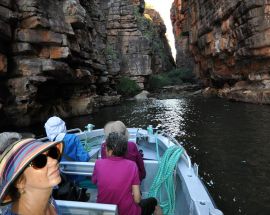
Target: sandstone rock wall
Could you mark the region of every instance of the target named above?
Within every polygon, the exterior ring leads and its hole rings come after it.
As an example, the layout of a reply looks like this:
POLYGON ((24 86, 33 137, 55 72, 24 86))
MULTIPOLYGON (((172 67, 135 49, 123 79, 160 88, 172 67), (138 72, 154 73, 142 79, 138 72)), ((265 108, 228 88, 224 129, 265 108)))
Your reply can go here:
MULTIPOLYGON (((118 78, 122 76, 128 76, 137 81, 143 89, 148 76, 157 70, 152 64, 155 55, 151 47, 151 39, 145 37, 138 25, 138 19, 143 18, 144 0, 48 0, 44 1, 30 0, 0 0, 0 115, 1 119, 0 128, 12 124, 24 126, 38 122, 43 122, 50 116, 55 114, 64 117, 73 116, 92 113, 96 108, 105 105, 111 105, 119 102, 120 98, 115 89, 118 78)), ((159 61, 160 67, 166 69, 165 62, 159 61)))
POLYGON ((111 75, 115 77, 120 76, 126 76, 130 77, 138 82, 143 89, 144 85, 144 78, 152 73, 151 66, 151 48, 149 42, 146 38, 142 36, 142 33, 138 27, 136 13, 137 11, 138 15, 137 16, 143 16, 138 11, 140 7, 134 7, 134 5, 128 4, 129 0, 116 0, 110 3, 109 10, 107 28, 107 42, 106 47, 108 54, 108 71, 111 75))
POLYGON ((107 40, 106 47, 107 53, 108 73, 112 76, 116 78, 123 76, 127 76, 136 81, 142 89, 146 86, 148 77, 152 74, 164 72, 170 70, 174 67, 174 63, 170 49, 168 46, 168 42, 165 36, 166 28, 161 18, 156 11, 145 9, 145 12, 141 1, 133 1, 134 5, 128 4, 129 0, 114 0, 110 5, 108 14, 107 31, 107 40), (148 13, 148 20, 144 15, 148 13))
POLYGON ((12 1, 6 0, 6 4, 1 5, 2 10, 8 11, 12 20, 5 19, 7 13, 0 12, 2 16, 0 20, 8 26, 0 32, 0 36, 4 38, 1 43, 3 47, 0 52, 4 56, 2 61, 6 63, 2 70, 2 74, 1 81, 7 93, 2 97, 3 111, 5 116, 11 124, 25 125, 39 121, 43 121, 49 116, 55 114, 59 115, 63 117, 82 114, 91 113, 95 105, 95 99, 97 84, 102 74, 106 69, 106 64, 104 57, 101 53, 105 46, 106 28, 98 28, 96 24, 101 22, 106 19, 102 15, 101 11, 96 9, 100 6, 93 1, 64 0, 60 1, 49 0, 45 1, 27 0, 20 0, 12 1), (91 14, 87 13, 91 10, 91 14))
POLYGON ((190 31, 188 26, 184 27, 184 23, 187 22, 185 17, 183 13, 181 11, 182 5, 182 1, 174 1, 174 2, 171 8, 171 19, 173 28, 173 32, 175 37, 176 59, 176 67, 184 69, 189 68, 193 71, 194 64, 194 60, 190 49, 189 32, 190 31))
POLYGON ((270 77, 269 73, 270 61, 269 57, 270 49, 270 41, 268 36, 270 25, 270 1, 266 0, 237 0, 233 1, 221 0, 175 0, 172 9, 175 13, 173 21, 175 34, 181 41, 178 45, 182 49, 190 51, 192 54, 196 64, 194 70, 198 77, 203 81, 204 85, 216 88, 219 96, 241 101, 270 104, 270 87, 269 89, 270 77))

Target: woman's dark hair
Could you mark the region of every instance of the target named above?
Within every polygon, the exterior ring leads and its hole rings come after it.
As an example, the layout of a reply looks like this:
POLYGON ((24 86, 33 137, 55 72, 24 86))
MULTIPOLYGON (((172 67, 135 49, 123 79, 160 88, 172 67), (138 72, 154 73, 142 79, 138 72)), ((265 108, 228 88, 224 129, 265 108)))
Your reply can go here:
POLYGON ((16 201, 20 198, 20 194, 18 188, 15 187, 14 184, 11 184, 9 188, 8 192, 12 200, 12 201, 16 201))
POLYGON ((114 132, 113 132, 109 134, 106 140, 106 146, 108 150, 112 150, 112 154, 115 156, 119 156, 120 157, 124 156, 127 150, 127 146, 128 142, 126 137, 125 136, 125 135, 114 132))
POLYGON ((8 189, 8 192, 13 202, 18 200, 19 199, 21 195, 18 188, 14 185, 19 181, 17 180, 25 180, 25 177, 22 172, 17 178, 10 186, 8 189))

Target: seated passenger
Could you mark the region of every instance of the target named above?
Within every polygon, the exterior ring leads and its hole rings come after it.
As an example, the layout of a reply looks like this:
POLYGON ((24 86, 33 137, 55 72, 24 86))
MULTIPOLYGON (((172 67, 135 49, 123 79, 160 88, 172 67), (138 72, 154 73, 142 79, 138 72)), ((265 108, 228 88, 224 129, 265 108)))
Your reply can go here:
MULTIPOLYGON (((146 175, 146 173, 142 156, 141 156, 135 143, 130 141, 128 141, 129 134, 127 129, 123 122, 119 121, 114 121, 107 123, 104 128, 105 138, 105 139, 108 137, 111 132, 115 132, 119 134, 123 134, 123 136, 128 142, 127 152, 125 153, 124 158, 134 161, 137 165, 139 172, 139 177, 141 182, 145 177, 146 175)), ((101 149, 101 158, 106 158, 106 142, 102 144, 101 149)))
POLYGON ((106 159, 100 159, 96 161, 92 178, 92 182, 97 185, 98 190, 97 203, 117 204, 119 215, 149 215, 153 213, 157 204, 157 200, 154 198, 150 198, 141 200, 140 188, 140 183, 139 174, 137 166, 132 160, 124 159, 124 155, 126 154, 128 143, 126 135, 113 132, 108 135, 106 142, 106 159))
POLYGON ((2 209, 2 215, 35 214, 58 214, 57 206, 51 195, 53 187, 60 183, 61 180, 59 170, 58 162, 61 156, 63 145, 61 142, 41 142, 37 140, 29 138, 20 140, 20 134, 5 132, 0 134, 0 200, 1 206, 8 204, 6 207, 2 209))
MULTIPOLYGON (((61 161, 75 161, 86 162, 90 160, 90 157, 88 153, 84 148, 80 141, 79 137, 74 134, 67 134, 65 122, 60 118, 55 116, 49 118, 45 124, 45 128, 47 136, 50 141, 63 141, 64 145, 64 150, 63 152, 61 161)), ((90 195, 86 193, 87 189, 83 184, 85 181, 89 181, 86 176, 72 175, 68 175, 66 176, 68 180, 68 181, 73 182, 81 188, 80 194, 81 196, 80 201, 88 201, 90 195)), ((55 189, 53 193, 53 196, 58 199, 62 199, 64 198, 59 196, 62 196, 58 194, 59 190, 55 189)), ((60 184, 62 186, 66 186, 61 184, 60 184)))
POLYGON ((90 156, 89 156, 87 151, 83 148, 83 146, 80 142, 80 141, 79 137, 74 134, 67 134, 65 122, 60 118, 55 116, 49 118, 45 124, 45 128, 47 136, 50 141, 63 141, 64 143, 64 150, 61 161, 77 161, 86 162, 90 160, 90 156))

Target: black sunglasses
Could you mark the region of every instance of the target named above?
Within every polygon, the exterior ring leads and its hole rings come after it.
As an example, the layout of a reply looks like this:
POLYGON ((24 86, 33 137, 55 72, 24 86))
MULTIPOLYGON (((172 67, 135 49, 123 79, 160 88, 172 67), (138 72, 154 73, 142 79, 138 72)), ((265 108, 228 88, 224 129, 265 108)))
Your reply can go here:
POLYGON ((59 150, 56 146, 54 146, 50 148, 45 153, 37 155, 30 163, 28 166, 33 167, 35 169, 40 169, 45 167, 47 163, 47 158, 48 156, 59 161, 61 157, 61 154, 59 150))

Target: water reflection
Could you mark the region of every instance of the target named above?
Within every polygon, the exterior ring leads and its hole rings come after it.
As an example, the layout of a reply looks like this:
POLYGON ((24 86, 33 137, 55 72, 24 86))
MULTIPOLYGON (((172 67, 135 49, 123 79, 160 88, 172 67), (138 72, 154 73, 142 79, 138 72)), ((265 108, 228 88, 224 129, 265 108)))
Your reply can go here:
POLYGON ((187 107, 186 109, 187 104, 186 100, 182 99, 183 100, 177 99, 170 99, 166 100, 159 100, 160 104, 156 104, 160 107, 160 112, 155 116, 157 121, 160 123, 156 126, 161 130, 165 130, 174 136, 179 135, 185 135, 184 124, 184 116, 187 109, 187 107))

